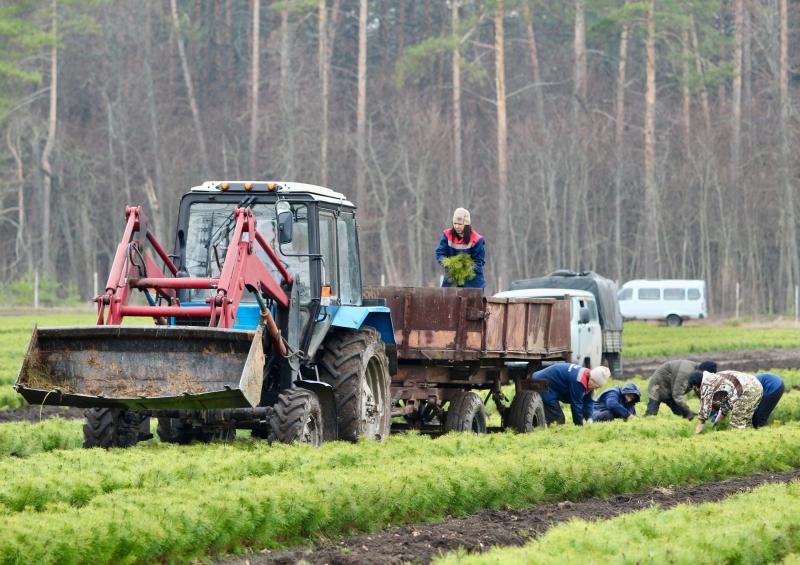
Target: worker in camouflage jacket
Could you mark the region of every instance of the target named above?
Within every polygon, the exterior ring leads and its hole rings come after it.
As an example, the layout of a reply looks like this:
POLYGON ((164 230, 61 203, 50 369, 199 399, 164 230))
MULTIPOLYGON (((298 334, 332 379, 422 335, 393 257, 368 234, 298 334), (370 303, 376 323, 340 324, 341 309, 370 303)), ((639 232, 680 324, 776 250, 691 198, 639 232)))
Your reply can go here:
POLYGON ((688 381, 690 387, 699 395, 701 402, 695 433, 703 433, 705 426, 705 422, 714 416, 712 421, 715 425, 724 419, 729 418, 730 426, 735 429, 744 429, 751 425, 754 413, 762 398, 763 390, 761 383, 753 375, 736 371, 725 371, 717 373, 695 371, 690 374, 688 381))
POLYGON ((648 403, 645 416, 653 416, 658 414, 660 403, 666 404, 674 414, 692 420, 695 415, 688 405, 685 396, 688 389, 687 381, 690 373, 696 370, 714 373, 718 370, 716 363, 712 361, 705 361, 699 364, 694 361, 686 360, 674 360, 662 364, 650 377, 648 385, 648 403))

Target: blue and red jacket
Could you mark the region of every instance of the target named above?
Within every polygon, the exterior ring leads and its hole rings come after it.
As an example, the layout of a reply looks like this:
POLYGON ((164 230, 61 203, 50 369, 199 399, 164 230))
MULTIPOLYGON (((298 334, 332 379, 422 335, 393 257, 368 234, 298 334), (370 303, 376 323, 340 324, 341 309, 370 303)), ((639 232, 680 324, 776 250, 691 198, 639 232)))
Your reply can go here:
MULTIPOLYGON (((445 258, 464 253, 469 253, 474 263, 475 278, 465 281, 464 287, 471 288, 485 288, 484 270, 485 258, 485 240, 478 232, 473 229, 471 231, 469 242, 462 242, 452 228, 444 229, 438 246, 436 250, 436 258, 439 263, 445 258)), ((446 288, 451 286, 446 277, 441 285, 446 288)))

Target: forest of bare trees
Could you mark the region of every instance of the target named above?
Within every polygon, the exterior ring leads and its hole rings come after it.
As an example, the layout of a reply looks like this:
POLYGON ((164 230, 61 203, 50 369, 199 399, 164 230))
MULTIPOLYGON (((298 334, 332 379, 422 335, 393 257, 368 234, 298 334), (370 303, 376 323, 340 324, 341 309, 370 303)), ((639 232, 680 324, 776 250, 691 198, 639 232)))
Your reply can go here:
POLYGON ((285 0, 0 0, 0 280, 8 283, 37 272, 90 299, 94 271, 104 278, 122 230, 125 204, 144 205, 162 238, 170 240, 180 194, 207 179, 295 180, 331 186, 358 204, 364 283, 435 285, 441 273, 432 253, 456 206, 471 209, 474 227, 487 238, 489 290, 506 288, 511 280, 563 268, 595 270, 619 281, 644 277, 701 278, 708 281, 713 314, 781 314, 793 308, 794 285, 800 284, 798 240, 798 91, 800 87, 800 4, 787 0, 285 0))

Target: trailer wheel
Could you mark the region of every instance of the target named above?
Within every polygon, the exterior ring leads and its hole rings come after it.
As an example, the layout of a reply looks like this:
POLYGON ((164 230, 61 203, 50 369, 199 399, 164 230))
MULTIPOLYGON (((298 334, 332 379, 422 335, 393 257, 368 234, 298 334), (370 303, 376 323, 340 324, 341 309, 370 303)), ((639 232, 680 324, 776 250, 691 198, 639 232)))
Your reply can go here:
POLYGON ((333 387, 337 410, 338 438, 354 442, 360 437, 382 440, 389 435, 391 425, 390 384, 389 364, 384 345, 378 332, 369 326, 354 332, 338 332, 331 335, 324 344, 325 349, 317 365, 320 379, 333 387))
POLYGON ((269 440, 288 444, 297 442, 320 446, 323 440, 323 418, 319 401, 315 393, 309 390, 298 388, 283 391, 278 397, 270 422, 272 433, 269 440))
POLYGON ((445 432, 458 431, 479 434, 486 433, 487 429, 486 416, 484 405, 479 396, 472 392, 461 392, 450 401, 445 420, 445 432))
POLYGON ((90 408, 83 413, 85 417, 83 426, 84 438, 83 446, 87 448, 98 447, 106 448, 117 447, 129 447, 135 445, 140 439, 140 428, 145 417, 134 411, 126 409, 104 408, 90 408))
POLYGON ((519 391, 513 400, 509 409, 507 422, 510 427, 519 432, 524 433, 530 432, 540 428, 544 429, 546 426, 544 406, 541 397, 537 392, 531 391, 519 391))

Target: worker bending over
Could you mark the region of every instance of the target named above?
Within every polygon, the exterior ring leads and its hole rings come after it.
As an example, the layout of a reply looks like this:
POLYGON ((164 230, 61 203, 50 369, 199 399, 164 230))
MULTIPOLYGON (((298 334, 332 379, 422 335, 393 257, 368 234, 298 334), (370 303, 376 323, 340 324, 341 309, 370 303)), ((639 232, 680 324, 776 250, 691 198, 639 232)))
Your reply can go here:
POLYGON ((674 360, 662 364, 649 379, 648 388, 648 403, 645 416, 652 416, 657 415, 661 403, 666 404, 674 414, 692 420, 695 415, 688 405, 685 396, 688 387, 687 382, 690 373, 695 370, 716 373, 717 369, 716 363, 712 361, 705 361, 699 364, 689 360, 674 360))
POLYGON ((548 425, 552 423, 564 424, 566 420, 559 402, 569 404, 571 408, 573 423, 579 426, 583 424, 584 420, 591 422, 593 403, 592 395, 593 391, 604 386, 610 377, 610 370, 603 365, 590 370, 575 364, 565 363, 556 363, 546 368, 536 372, 532 375, 532 379, 542 379, 547 381, 548 391, 541 394, 545 411, 545 420, 548 425))
POLYGON ((621 419, 626 421, 631 417, 636 417, 635 405, 639 402, 641 394, 637 385, 632 383, 628 383, 620 387, 615 387, 604 391, 594 403, 592 418, 595 422, 608 421, 615 419, 621 419))
POLYGON ((752 423, 753 415, 762 397, 763 389, 761 383, 752 375, 736 371, 727 371, 716 373, 693 371, 688 378, 688 385, 699 395, 701 402, 695 433, 702 433, 706 422, 714 414, 713 424, 717 424, 726 417, 730 417, 730 427, 737 429, 744 429, 752 423))
POLYGON ((754 376, 762 386, 763 394, 753 416, 752 423, 754 428, 759 428, 767 425, 769 417, 786 390, 783 380, 777 374, 769 373, 762 373, 754 376))

